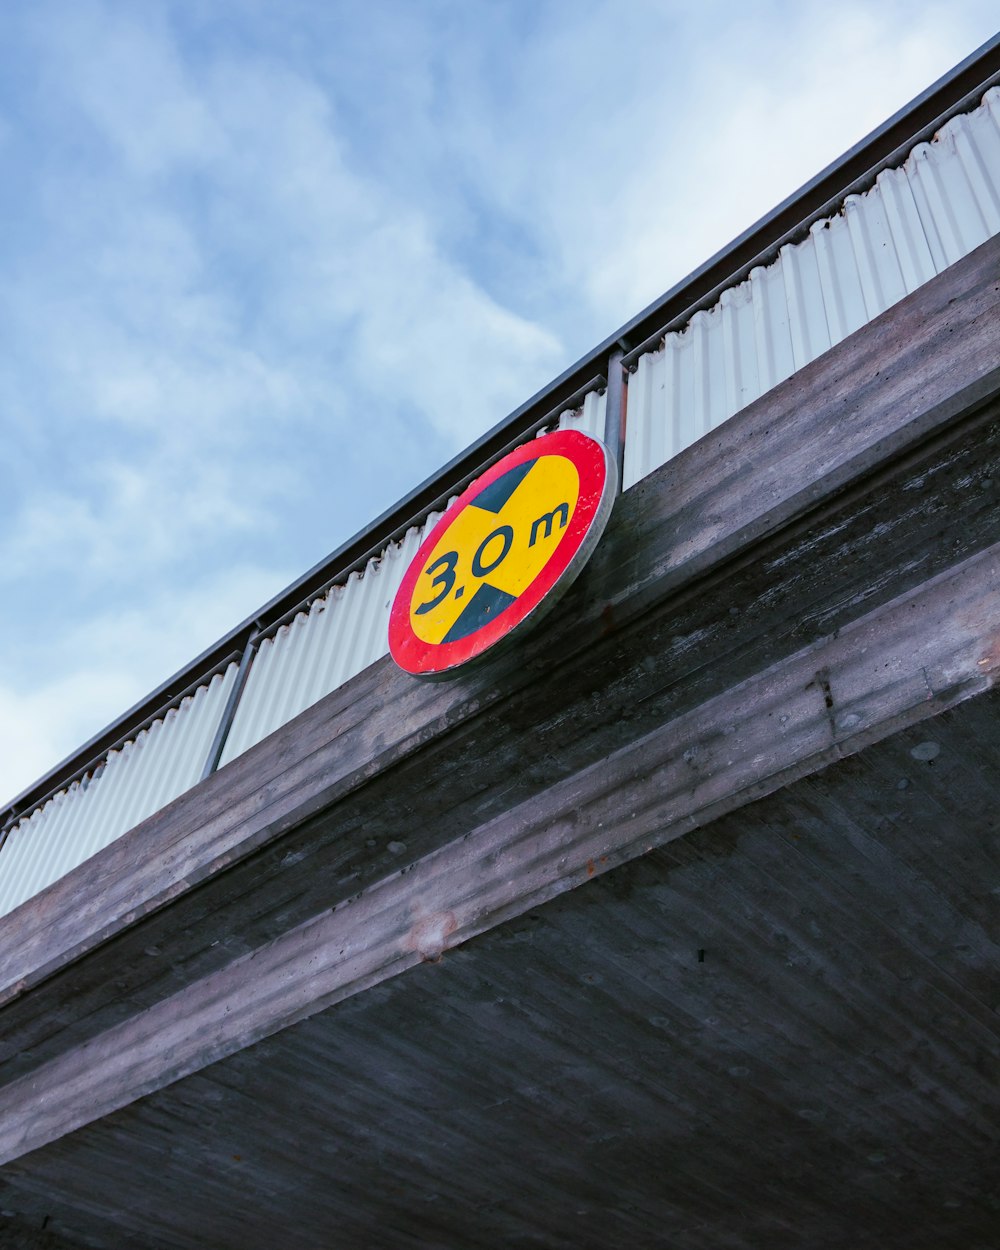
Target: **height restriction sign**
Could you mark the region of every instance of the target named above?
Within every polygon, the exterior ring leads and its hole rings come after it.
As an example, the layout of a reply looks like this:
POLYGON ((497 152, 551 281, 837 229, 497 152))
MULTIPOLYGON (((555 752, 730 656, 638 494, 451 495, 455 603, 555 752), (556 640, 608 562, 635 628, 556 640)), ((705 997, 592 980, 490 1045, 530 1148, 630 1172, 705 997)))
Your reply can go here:
POLYGON ((599 541, 613 506, 617 486, 614 460, 601 442, 575 430, 546 434, 515 449, 470 485, 431 531, 407 570, 392 606, 389 627, 390 651, 397 664, 412 675, 443 678, 538 621, 575 579, 599 541))

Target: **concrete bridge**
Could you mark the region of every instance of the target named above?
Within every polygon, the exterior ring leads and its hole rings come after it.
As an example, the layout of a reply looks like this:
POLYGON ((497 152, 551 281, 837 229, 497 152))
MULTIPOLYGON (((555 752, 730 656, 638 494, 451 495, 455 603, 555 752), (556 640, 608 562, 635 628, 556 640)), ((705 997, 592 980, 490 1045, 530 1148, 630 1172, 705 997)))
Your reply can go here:
POLYGON ((179 1248, 628 1247, 988 1250, 1000 1229, 997 931, 1000 747, 1000 236, 992 237, 624 491, 593 560, 555 613, 515 650, 447 683, 422 684, 379 659, 0 920, 0 1241, 10 1247, 179 1248))

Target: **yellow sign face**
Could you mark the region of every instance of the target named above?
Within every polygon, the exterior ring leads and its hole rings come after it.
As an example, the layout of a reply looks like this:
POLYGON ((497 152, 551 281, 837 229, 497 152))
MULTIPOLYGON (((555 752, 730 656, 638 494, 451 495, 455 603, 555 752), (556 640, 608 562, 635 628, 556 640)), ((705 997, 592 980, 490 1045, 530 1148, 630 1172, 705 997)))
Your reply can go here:
POLYGON ((410 603, 410 619, 413 632, 423 642, 434 645, 443 642, 483 583, 515 601, 534 581, 552 556, 575 512, 580 492, 579 472, 571 460, 558 456, 547 456, 534 461, 498 512, 470 503, 444 533, 426 561, 416 583, 410 603), (547 507, 539 512, 539 500, 545 501, 547 507))
POLYGON ((404 574, 391 607, 388 634, 390 652, 403 671, 431 679, 447 677, 488 654, 541 619, 583 567, 600 538, 614 502, 617 476, 612 455, 599 441, 576 430, 557 430, 519 444, 472 482, 432 528, 404 574))

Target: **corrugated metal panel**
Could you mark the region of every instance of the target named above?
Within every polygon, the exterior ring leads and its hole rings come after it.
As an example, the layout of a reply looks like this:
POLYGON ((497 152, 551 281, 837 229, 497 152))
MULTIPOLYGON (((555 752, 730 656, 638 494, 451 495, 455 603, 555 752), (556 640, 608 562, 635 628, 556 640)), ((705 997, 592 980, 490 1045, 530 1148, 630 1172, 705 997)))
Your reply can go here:
POLYGON ((62 791, 12 829, 0 853, 0 916, 12 910, 198 782, 239 666, 234 663, 111 754, 94 771, 62 791))
POLYGON ((624 485, 628 487, 788 376, 868 322, 1000 230, 1000 88, 992 88, 976 111, 950 120, 931 142, 918 145, 900 168, 883 171, 869 191, 848 197, 837 215, 814 223, 805 241, 783 247, 773 263, 753 270, 745 281, 724 292, 712 308, 696 313, 685 327, 667 334, 658 350, 642 355, 629 385, 624 485))
POLYGON ((606 399, 606 391, 592 392, 585 396, 582 406, 562 413, 558 421, 558 430, 577 429, 603 441, 605 429, 606 399))
MULTIPOLYGON (((363 569, 313 602, 259 646, 219 763, 221 767, 388 652, 387 629, 392 601, 409 563, 443 512, 433 512, 421 526, 412 527, 401 541, 389 545, 363 569)), ((604 428, 605 394, 589 393, 581 406, 559 415, 559 429, 575 428, 602 438, 604 428)))
POLYGON ((391 603, 406 568, 429 529, 442 513, 432 513, 423 526, 412 527, 401 541, 390 545, 377 557, 370 559, 364 570, 352 573, 345 584, 335 586, 262 642, 254 659, 219 765, 230 761, 387 652, 386 634, 391 603))

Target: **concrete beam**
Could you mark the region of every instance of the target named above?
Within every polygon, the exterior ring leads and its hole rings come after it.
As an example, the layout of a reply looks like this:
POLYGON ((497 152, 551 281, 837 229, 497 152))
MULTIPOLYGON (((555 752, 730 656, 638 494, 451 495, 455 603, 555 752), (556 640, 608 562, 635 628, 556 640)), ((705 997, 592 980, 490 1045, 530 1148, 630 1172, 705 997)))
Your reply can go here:
POLYGON ((526 802, 273 941, 0 1090, 0 1163, 9 1162, 267 1036, 383 981, 622 863, 889 734, 992 687, 1000 668, 1000 549, 999 544, 713 698, 578 773, 549 787, 542 800, 526 802))

